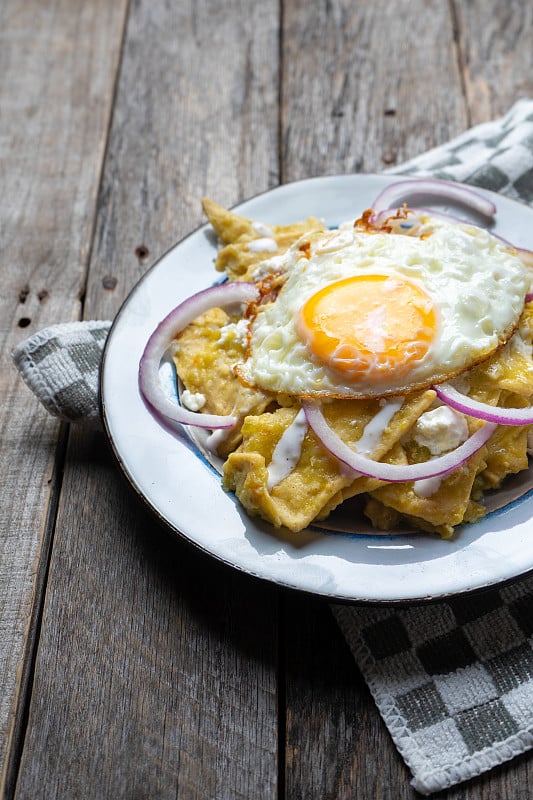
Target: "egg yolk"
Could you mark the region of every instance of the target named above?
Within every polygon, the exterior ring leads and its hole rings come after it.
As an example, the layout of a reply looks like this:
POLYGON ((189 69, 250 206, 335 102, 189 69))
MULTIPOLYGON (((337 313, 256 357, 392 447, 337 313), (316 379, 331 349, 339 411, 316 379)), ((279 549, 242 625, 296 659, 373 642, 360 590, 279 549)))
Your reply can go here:
POLYGON ((413 364, 425 356, 435 335, 436 315, 431 299, 421 287, 399 276, 371 275, 349 277, 327 285, 311 296, 302 307, 296 321, 296 327, 299 335, 316 359, 350 379, 357 380, 363 377, 378 380, 408 373, 413 364))

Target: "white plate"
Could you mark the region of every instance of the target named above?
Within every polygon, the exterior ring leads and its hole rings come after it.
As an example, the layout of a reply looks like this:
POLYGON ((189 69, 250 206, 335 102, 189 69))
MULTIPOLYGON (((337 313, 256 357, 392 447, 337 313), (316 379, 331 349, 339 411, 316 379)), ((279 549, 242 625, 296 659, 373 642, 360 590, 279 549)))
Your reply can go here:
MULTIPOLYGON (((219 475, 195 448, 187 435, 168 431, 148 412, 138 391, 138 366, 146 341, 160 320, 183 299, 217 280, 213 265, 215 243, 206 226, 190 235, 166 254, 137 285, 118 314, 108 339, 103 362, 101 393, 106 430, 121 467, 140 496, 166 525, 211 555, 247 573, 289 587, 344 601, 405 601, 443 597, 503 582, 533 569, 533 541, 531 475, 523 476, 496 500, 508 503, 476 524, 462 527, 452 542, 422 534, 378 535, 362 525, 358 534, 334 533, 315 529, 296 534, 276 530, 265 523, 248 517, 233 495, 222 490, 219 475)), ((289 184, 249 200, 235 210, 264 223, 284 224, 316 215, 331 226, 360 215, 385 185, 398 178, 356 175, 318 178, 289 184)), ((498 210, 493 230, 518 246, 533 248, 533 211, 516 202, 491 194, 498 210)))

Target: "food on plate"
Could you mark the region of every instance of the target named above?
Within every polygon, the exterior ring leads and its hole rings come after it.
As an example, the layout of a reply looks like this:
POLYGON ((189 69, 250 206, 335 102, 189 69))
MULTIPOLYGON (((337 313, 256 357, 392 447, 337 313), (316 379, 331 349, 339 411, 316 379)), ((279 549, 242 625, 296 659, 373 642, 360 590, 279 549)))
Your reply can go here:
POLYGON ((528 468, 528 436, 533 419, 533 309, 529 255, 480 227, 402 203, 420 193, 446 196, 489 217, 495 212, 487 197, 457 185, 423 181, 394 182, 360 217, 329 231, 318 218, 279 226, 251 220, 204 199, 203 208, 221 243, 214 266, 229 278, 186 300, 165 318, 150 338, 140 365, 140 389, 148 405, 165 421, 207 430, 203 445, 221 458, 223 488, 234 492, 248 513, 295 532, 326 519, 339 505, 365 515, 377 529, 392 530, 404 525, 450 538, 458 524, 478 521, 485 513, 484 493, 498 488, 507 477, 528 468), (170 352, 182 387, 180 404, 165 395, 159 382, 160 360, 170 352))

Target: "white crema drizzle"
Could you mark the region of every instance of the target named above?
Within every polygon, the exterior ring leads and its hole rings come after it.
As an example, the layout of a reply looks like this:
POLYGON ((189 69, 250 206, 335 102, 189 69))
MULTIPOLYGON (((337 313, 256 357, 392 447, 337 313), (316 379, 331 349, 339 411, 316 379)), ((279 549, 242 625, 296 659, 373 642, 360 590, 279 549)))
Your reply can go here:
POLYGON ((384 432, 395 413, 400 410, 403 404, 403 398, 391 401, 380 401, 381 406, 380 410, 364 428, 362 435, 355 445, 356 451, 363 455, 369 455, 375 450, 379 443, 384 432))
MULTIPOLYGON (((291 424, 284 432, 274 450, 271 461, 267 469, 268 474, 267 487, 269 491, 291 473, 300 459, 302 443, 308 426, 302 408, 291 424)), ((398 400, 390 401, 381 401, 382 405, 379 411, 365 427, 361 436, 353 448, 361 454, 368 455, 372 453, 378 445, 384 432, 393 416, 403 406, 403 397, 398 400)))
POLYGON ((251 252, 276 252, 278 249, 278 245, 274 238, 268 237, 262 237, 257 239, 253 240, 248 243, 248 250, 251 252))
POLYGON ((291 424, 283 433, 274 450, 271 461, 267 469, 268 474, 267 487, 269 491, 292 472, 299 460, 303 441, 308 426, 303 409, 301 409, 291 424))

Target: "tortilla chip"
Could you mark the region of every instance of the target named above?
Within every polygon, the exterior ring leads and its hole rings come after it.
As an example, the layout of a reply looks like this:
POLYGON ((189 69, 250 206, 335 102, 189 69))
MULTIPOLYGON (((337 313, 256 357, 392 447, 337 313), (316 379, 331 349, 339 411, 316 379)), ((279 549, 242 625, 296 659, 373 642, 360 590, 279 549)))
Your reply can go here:
MULTIPOLYGON (((526 345, 521 336, 514 335, 510 341, 487 361, 471 370, 467 376, 470 396, 488 404, 508 408, 520 408, 530 406, 533 393, 533 362, 530 345, 526 345)), ((507 476, 528 468, 528 434, 532 426, 499 426, 487 444, 485 454, 485 465, 476 478, 473 488, 473 496, 478 497, 482 491, 498 488, 507 476)))
POLYGON ((254 221, 238 215, 204 197, 202 201, 203 210, 224 246, 219 250, 215 263, 216 269, 225 273, 232 280, 251 280, 258 265, 265 260, 282 254, 305 233, 326 230, 323 222, 311 216, 305 221, 288 225, 270 225, 266 227, 273 232, 271 236, 265 237, 265 233, 259 233, 254 225, 254 221), (260 250, 250 249, 250 243, 266 238, 273 239, 277 245, 277 250, 260 250))
POLYGON ((395 530, 399 528, 402 522, 402 517, 400 513, 394 509, 386 506, 375 497, 370 495, 364 508, 364 513, 371 522, 373 526, 377 529, 385 531, 395 530))
MULTIPOLYGON (((367 494, 382 486, 388 485, 385 481, 365 476, 357 477, 348 487, 342 489, 335 495, 331 499, 323 508, 317 517, 317 520, 322 521, 326 519, 330 513, 347 500, 360 495, 367 494)), ((381 460, 393 464, 407 464, 404 450, 399 444, 395 444, 389 452, 381 460)))
POLYGON ((294 420, 299 411, 298 407, 278 408, 275 412, 246 417, 242 429, 243 440, 237 451, 229 455, 224 465, 223 484, 226 489, 234 490, 239 500, 251 515, 259 515, 277 527, 283 526, 294 532, 302 530, 314 519, 324 504, 344 485, 350 484, 352 476, 343 473, 339 463, 325 451, 309 430, 306 434, 302 444, 299 462, 289 475, 269 491, 267 487, 268 469, 276 446, 284 432, 294 420))
POLYGON ((476 487, 486 490, 498 488, 507 476, 519 472, 528 468, 527 438, 531 426, 499 426, 487 444, 485 458, 486 466, 478 475, 476 481, 476 487))
MULTIPOLYGON (((316 518, 322 518, 342 500, 375 487, 380 482, 364 477, 356 477, 325 450, 311 430, 307 431, 302 444, 300 458, 294 469, 269 491, 267 487, 268 470, 276 445, 299 411, 299 407, 294 406, 255 416, 246 417, 242 429, 243 441, 236 452, 229 455, 224 467, 223 483, 226 489, 235 491, 242 505, 252 514, 258 514, 277 526, 282 525, 296 532, 306 527, 316 518)), ((329 424, 343 440, 355 443, 362 437, 365 428, 381 409, 380 400, 357 401, 343 400, 325 405, 323 410, 329 424)), ((418 417, 433 401, 435 394, 432 389, 406 399, 380 437, 371 455, 378 460, 390 450, 414 423, 418 417)))
MULTIPOLYGON (((451 538, 454 533, 454 527, 448 524, 434 525, 423 519, 402 514, 394 509, 386 506, 374 497, 370 496, 363 512, 377 529, 390 531, 415 530, 434 534, 446 539, 451 538)), ((463 519, 463 523, 471 523, 476 522, 484 516, 486 510, 479 504, 470 500, 463 519)))
POLYGON ((432 484, 419 482, 388 484, 377 489, 371 493, 373 497, 407 517, 414 517, 434 526, 445 526, 443 535, 451 535, 453 528, 463 522, 470 498, 473 483, 480 468, 485 465, 486 448, 482 448, 464 464, 452 473, 446 476, 441 480, 435 479, 436 490, 425 497, 424 485, 430 490, 432 484))
POLYGON ((208 198, 202 198, 202 207, 204 212, 222 244, 227 244, 238 241, 244 238, 255 238, 256 234, 253 228, 253 221, 247 218, 240 216, 218 204, 208 198))
MULTIPOLYGON (((396 464, 408 463, 401 448, 397 450, 396 445, 411 428, 422 413, 430 407, 437 395, 432 389, 405 398, 401 408, 391 419, 375 448, 369 455, 373 460, 396 464)), ((354 437, 353 430, 354 423, 349 405, 355 401, 338 401, 323 407, 323 412, 330 425, 343 440, 356 442, 362 434, 361 427, 356 428, 358 435, 354 437)), ((357 478, 347 487, 342 489, 337 497, 332 498, 328 508, 323 509, 319 519, 324 519, 336 506, 348 499, 364 492, 369 492, 386 483, 377 479, 362 476, 357 478)), ((364 405, 372 409, 369 416, 363 417, 362 429, 368 424, 378 411, 380 400, 376 401, 356 401, 362 409, 364 405)))
MULTIPOLYGON (((214 308, 199 317, 185 329, 176 341, 173 358, 177 372, 183 384, 191 393, 203 395, 205 401, 201 409, 204 413, 225 415, 233 414, 243 420, 246 415, 252 413, 261 414, 271 402, 271 398, 261 391, 244 387, 233 374, 233 365, 243 357, 244 344, 241 338, 236 336, 231 324, 232 320, 223 309, 214 308)), ((224 456, 238 445, 241 438, 239 424, 224 439, 219 445, 217 454, 224 456)))
POLYGON ((468 374, 468 379, 471 389, 491 389, 511 392, 529 400, 533 394, 533 360, 530 346, 525 343, 521 336, 515 334, 508 343, 486 361, 471 370, 468 374))

